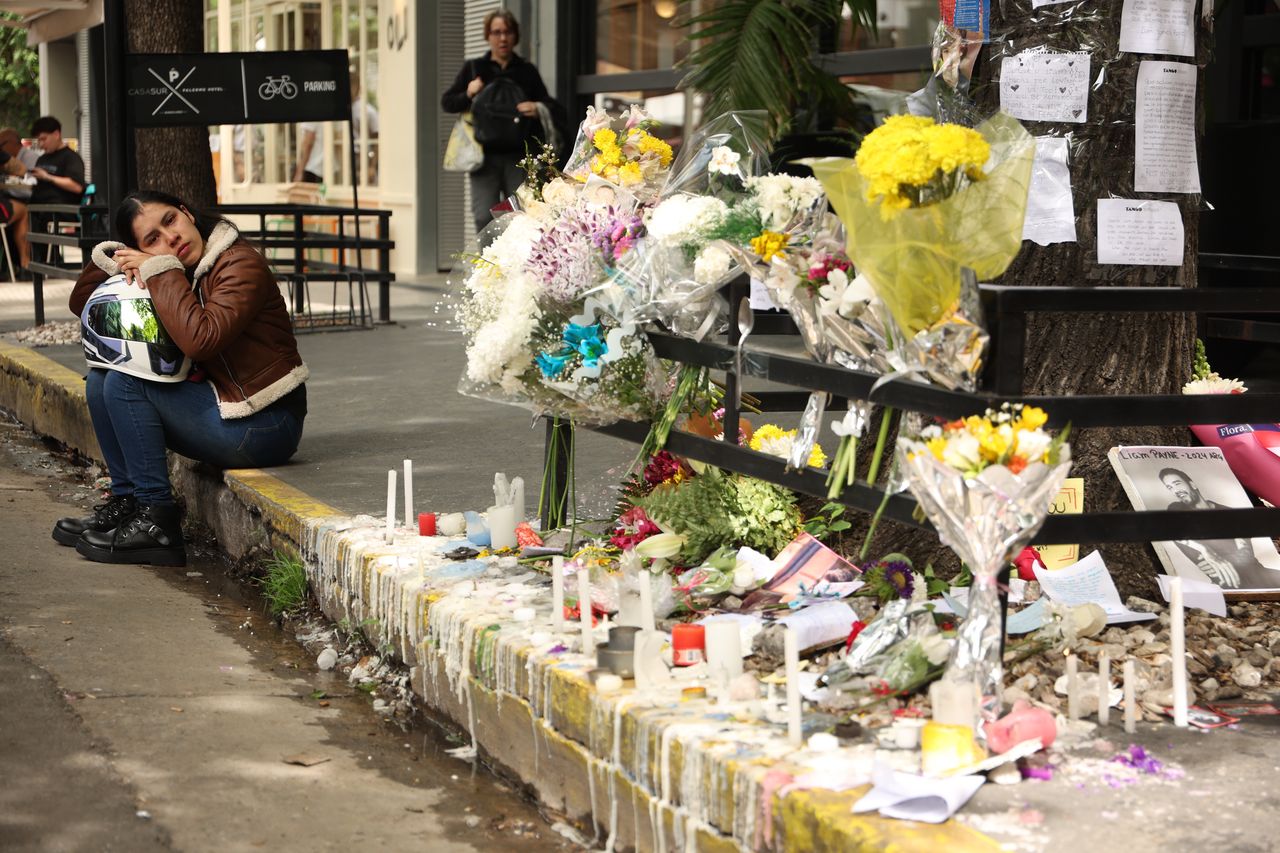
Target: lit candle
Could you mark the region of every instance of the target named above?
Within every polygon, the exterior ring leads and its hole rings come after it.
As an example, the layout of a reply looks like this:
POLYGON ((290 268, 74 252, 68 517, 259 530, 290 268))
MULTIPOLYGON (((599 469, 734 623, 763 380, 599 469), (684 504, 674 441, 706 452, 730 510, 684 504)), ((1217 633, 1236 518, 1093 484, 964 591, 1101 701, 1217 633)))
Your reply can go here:
POLYGON ((1126 660, 1123 667, 1124 681, 1123 689, 1124 693, 1125 712, 1124 725, 1126 733, 1133 734, 1136 730, 1137 710, 1136 695, 1136 683, 1135 666, 1133 660, 1126 660))
POLYGON ((655 618, 652 597, 652 576, 648 570, 640 569, 639 574, 641 611, 640 624, 641 631, 655 631, 655 618))
POLYGON ((1181 577, 1169 577, 1170 599, 1170 632, 1171 644, 1174 721, 1176 726, 1185 728, 1188 724, 1186 652, 1185 649, 1185 617, 1181 577))
POLYGON ((1072 720, 1080 719, 1078 680, 1078 663, 1076 655, 1072 654, 1067 656, 1066 669, 1068 704, 1068 718, 1072 720))
POLYGON ((552 558, 552 619, 554 631, 564 631, 564 561, 562 556, 557 555, 552 558))
POLYGON ((580 622, 582 638, 582 653, 593 660, 595 656, 595 652, 592 628, 592 618, 589 579, 589 572, 585 569, 579 569, 577 573, 578 587, 578 602, 580 614, 580 622))
POLYGON ((394 537, 396 510, 395 504, 396 500, 396 484, 397 472, 392 468, 388 473, 386 516, 386 526, 385 537, 387 542, 393 541, 394 537))
POLYGON ((1110 696, 1110 662, 1109 655, 1105 652, 1101 652, 1099 659, 1099 680, 1098 711, 1098 724, 1104 726, 1108 724, 1109 720, 1110 696))
POLYGON ((404 511, 405 527, 412 528, 414 519, 412 503, 413 505, 412 493, 413 489, 412 478, 412 461, 408 459, 403 460, 404 478, 403 486, 404 498, 404 511))
POLYGON ((788 720, 788 737, 793 747, 802 747, 801 703, 799 679, 799 653, 797 636, 793 628, 787 627, 785 631, 785 655, 788 720))

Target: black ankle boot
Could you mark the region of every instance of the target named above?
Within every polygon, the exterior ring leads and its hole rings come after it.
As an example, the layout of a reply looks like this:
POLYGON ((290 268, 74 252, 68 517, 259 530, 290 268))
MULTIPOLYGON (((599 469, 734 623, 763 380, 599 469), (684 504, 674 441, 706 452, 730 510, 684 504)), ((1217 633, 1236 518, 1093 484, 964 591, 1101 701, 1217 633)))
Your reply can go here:
POLYGON ((76 551, 90 560, 98 562, 185 566, 186 560, 178 507, 174 505, 139 505, 137 513, 116 529, 105 533, 87 529, 76 544, 76 551))
POLYGON ((100 533, 108 533, 127 521, 137 510, 137 505, 133 495, 113 496, 104 504, 94 506, 94 515, 80 518, 68 517, 57 520, 51 537, 61 545, 74 546, 85 531, 90 530, 100 533))

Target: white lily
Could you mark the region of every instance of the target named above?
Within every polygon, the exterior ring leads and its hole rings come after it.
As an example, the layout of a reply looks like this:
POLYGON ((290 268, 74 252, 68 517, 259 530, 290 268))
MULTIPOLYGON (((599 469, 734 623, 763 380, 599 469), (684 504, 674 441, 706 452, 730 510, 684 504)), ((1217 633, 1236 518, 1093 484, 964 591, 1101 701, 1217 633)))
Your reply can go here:
POLYGON ((708 170, 713 173, 742 177, 739 166, 741 155, 727 146, 718 146, 712 150, 708 170))
POLYGON ((673 533, 659 533, 649 537, 638 544, 635 548, 636 553, 643 557, 655 559, 668 559, 678 555, 685 543, 685 536, 673 533))

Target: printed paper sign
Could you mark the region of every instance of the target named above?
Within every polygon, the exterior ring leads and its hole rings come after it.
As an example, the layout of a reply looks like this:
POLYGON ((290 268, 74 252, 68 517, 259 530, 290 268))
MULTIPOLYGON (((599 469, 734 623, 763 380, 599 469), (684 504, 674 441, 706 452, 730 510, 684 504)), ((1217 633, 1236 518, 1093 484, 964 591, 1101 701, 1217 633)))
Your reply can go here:
POLYGON ((1124 0, 1119 45, 1120 52, 1163 54, 1182 56, 1194 56, 1194 12, 1195 0, 1124 0))
POLYGON ((1201 193, 1197 161, 1195 135, 1195 104, 1197 68, 1192 64, 1155 61, 1142 61, 1139 66, 1137 88, 1135 159, 1135 192, 1201 193))
POLYGON ((1068 140, 1060 137, 1037 137, 1035 154, 1024 221, 1023 238, 1041 245, 1077 241, 1068 160, 1068 140))
POLYGON ((1041 49, 1021 53, 1002 59, 1000 87, 1001 109, 1016 118, 1029 121, 1083 123, 1087 118, 1090 72, 1090 58, 1088 53, 1049 53, 1041 49))
POLYGON ((1124 199, 1097 199, 1097 263, 1149 266, 1181 266, 1183 262, 1185 235, 1180 210, 1174 202, 1124 199))
MULTIPOLYGON (((1049 515, 1064 514, 1079 514, 1083 512, 1084 478, 1068 478, 1063 484, 1049 509, 1049 515)), ((1079 544, 1068 545, 1039 545, 1033 546, 1039 555, 1042 562, 1046 568, 1052 570, 1064 568, 1075 564, 1079 559, 1079 544)))

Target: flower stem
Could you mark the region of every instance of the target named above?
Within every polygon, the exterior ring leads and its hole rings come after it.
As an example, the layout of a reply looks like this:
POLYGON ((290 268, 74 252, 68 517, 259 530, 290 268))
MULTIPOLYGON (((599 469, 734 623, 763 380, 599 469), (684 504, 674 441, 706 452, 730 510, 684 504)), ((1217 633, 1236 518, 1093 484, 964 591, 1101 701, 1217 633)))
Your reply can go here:
POLYGON ((891 419, 895 411, 892 407, 885 407, 883 411, 878 435, 867 477, 867 484, 874 484, 877 477, 886 443, 891 419))
POLYGON ((859 563, 865 560, 872 538, 889 500, 891 496, 890 490, 886 487, 881 501, 872 519, 860 550, 858 558, 859 563))

